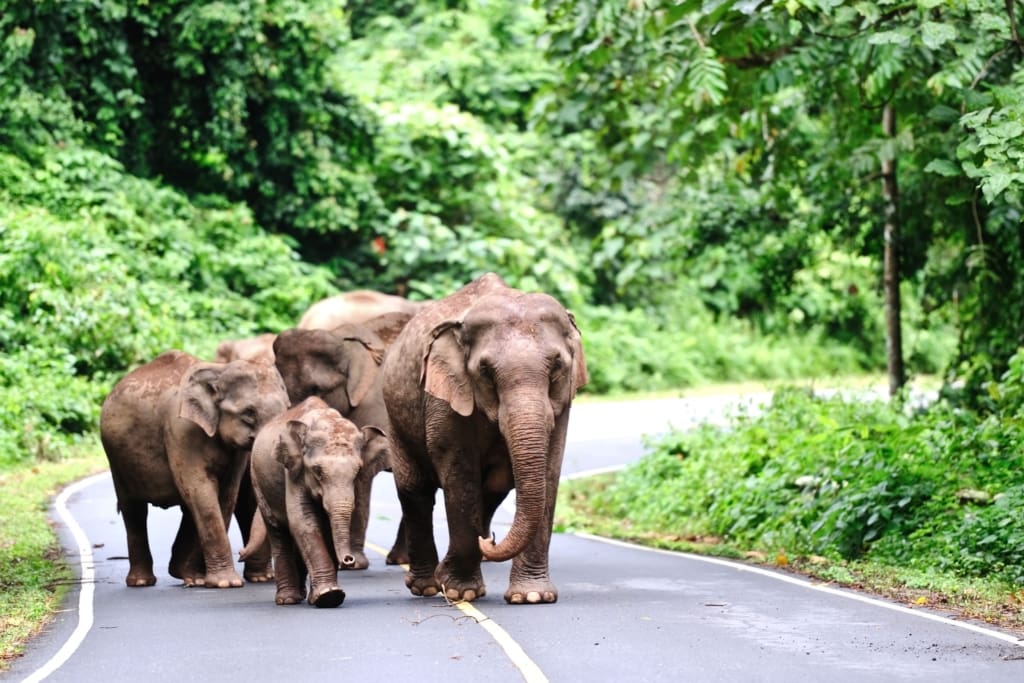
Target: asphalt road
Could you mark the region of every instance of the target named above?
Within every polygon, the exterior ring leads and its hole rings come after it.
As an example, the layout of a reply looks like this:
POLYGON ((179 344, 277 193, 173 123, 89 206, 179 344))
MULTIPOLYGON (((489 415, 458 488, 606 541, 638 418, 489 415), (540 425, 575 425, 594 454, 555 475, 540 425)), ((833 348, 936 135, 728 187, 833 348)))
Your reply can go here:
MULTIPOLYGON (((339 609, 273 605, 274 586, 251 584, 231 590, 184 588, 165 571, 179 512, 151 509, 151 539, 159 583, 153 588, 128 589, 123 582, 127 567, 125 539, 108 474, 73 486, 58 502, 54 514, 69 556, 84 579, 68 597, 67 607, 0 679, 33 681, 303 681, 315 679, 489 681, 904 681, 1024 681, 1024 647, 1013 636, 921 609, 912 610, 774 572, 681 554, 651 551, 580 536, 556 534, 551 545, 552 576, 560 592, 555 605, 508 606, 501 597, 507 583, 508 564, 484 564, 489 595, 469 605, 449 605, 441 598, 414 598, 404 588, 401 568, 384 566, 383 555, 371 556, 371 569, 340 575, 348 597, 339 609)), ((640 434, 662 432, 669 422, 681 427, 701 419, 721 419, 727 399, 699 399, 617 404, 580 404, 574 407, 564 469, 566 475, 621 465, 643 454, 640 434)), ((375 486, 369 541, 385 550, 393 539, 400 512, 389 475, 381 475, 375 486)), ((500 538, 512 515, 504 508, 495 528, 500 538)), ((438 536, 445 531, 439 504, 438 536)))

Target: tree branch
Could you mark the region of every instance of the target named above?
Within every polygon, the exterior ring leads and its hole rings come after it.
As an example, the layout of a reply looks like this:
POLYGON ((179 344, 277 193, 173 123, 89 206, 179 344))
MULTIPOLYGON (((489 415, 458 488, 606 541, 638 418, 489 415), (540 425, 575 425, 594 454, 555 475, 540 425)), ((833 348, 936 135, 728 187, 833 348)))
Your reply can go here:
POLYGON ((1017 48, 1018 54, 1022 53, 1022 46, 1014 10, 1014 4, 1013 0, 1005 0, 1005 4, 1010 23, 1012 39, 1017 48))

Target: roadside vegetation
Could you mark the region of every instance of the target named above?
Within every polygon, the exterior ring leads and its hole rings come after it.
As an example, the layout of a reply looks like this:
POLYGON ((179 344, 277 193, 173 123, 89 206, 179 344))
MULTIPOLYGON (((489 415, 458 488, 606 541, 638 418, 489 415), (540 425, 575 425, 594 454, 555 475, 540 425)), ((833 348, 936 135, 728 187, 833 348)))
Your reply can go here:
POLYGON ((45 521, 46 500, 59 485, 104 465, 96 433, 101 400, 123 373, 171 347, 210 357, 219 341, 289 328, 311 302, 342 289, 371 288, 419 299, 439 297, 488 269, 524 289, 549 291, 574 311, 584 337, 593 397, 680 389, 714 382, 844 376, 888 370, 895 384, 924 372, 942 377, 942 400, 927 410, 782 393, 766 416, 742 417, 732 431, 704 429, 653 444, 649 459, 610 480, 568 486, 565 527, 615 529, 663 544, 698 541, 707 552, 761 555, 838 580, 848 571, 860 581, 900 566, 892 585, 926 581, 945 596, 983 580, 1006 606, 1024 589, 1024 495, 1019 456, 1024 332, 1024 165, 1024 72, 1016 8, 996 0, 855 3, 639 1, 301 0, 50 3, 13 0, 0 19, 0 499, 20 501, 0 511, 0 665, 58 600, 67 575, 45 521), (898 329, 903 346, 886 343, 898 329))

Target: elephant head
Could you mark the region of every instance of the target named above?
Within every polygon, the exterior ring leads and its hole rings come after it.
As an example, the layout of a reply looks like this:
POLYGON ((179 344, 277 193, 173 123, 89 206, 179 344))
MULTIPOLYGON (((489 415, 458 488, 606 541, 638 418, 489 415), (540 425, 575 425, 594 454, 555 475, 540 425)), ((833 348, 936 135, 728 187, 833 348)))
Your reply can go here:
POLYGON ((266 333, 256 337, 240 339, 224 340, 217 346, 215 361, 221 363, 226 363, 236 360, 247 360, 274 365, 273 345, 276 335, 271 333, 266 333))
POLYGON ((289 524, 295 533, 296 525, 308 525, 302 533, 318 533, 322 530, 313 526, 322 515, 312 513, 318 509, 324 512, 339 568, 351 567, 356 561, 352 553, 350 532, 353 513, 356 507, 356 479, 362 469, 375 467, 378 459, 386 457, 387 445, 383 432, 375 427, 359 428, 317 398, 307 400, 312 407, 299 418, 289 420, 280 434, 274 450, 274 457, 286 470, 285 493, 289 524))
POLYGON ((555 299, 545 294, 516 293, 486 294, 475 301, 460 319, 444 321, 432 330, 433 339, 424 359, 421 382, 427 393, 447 402, 455 413, 467 417, 479 412, 497 427, 505 441, 511 460, 516 492, 516 514, 506 539, 496 546, 491 539, 479 539, 482 556, 493 561, 507 560, 522 552, 545 519, 550 458, 560 457, 562 445, 553 443, 557 437, 556 422, 565 423, 567 411, 577 390, 588 381, 580 334, 573 318, 555 299))
POLYGON ((298 403, 311 396, 318 396, 346 417, 366 398, 377 374, 383 353, 384 344, 373 333, 353 326, 343 326, 334 330, 290 329, 280 333, 274 343, 275 364, 282 377, 292 402, 298 403))
POLYGON ((191 421, 200 427, 208 437, 217 437, 228 448, 239 450, 250 450, 258 432, 269 420, 287 409, 289 404, 287 391, 280 375, 274 366, 243 360, 237 360, 226 364, 212 363, 197 363, 183 377, 180 383, 178 416, 191 421))

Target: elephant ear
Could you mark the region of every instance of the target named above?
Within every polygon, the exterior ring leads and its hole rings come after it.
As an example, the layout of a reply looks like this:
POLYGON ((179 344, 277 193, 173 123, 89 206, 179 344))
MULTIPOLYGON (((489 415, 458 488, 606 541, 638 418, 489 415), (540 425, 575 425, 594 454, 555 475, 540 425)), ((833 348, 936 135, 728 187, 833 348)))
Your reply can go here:
POLYGON ((346 390, 351 408, 355 408, 362 403, 371 389, 379 369, 383 354, 381 350, 360 337, 346 337, 345 339, 350 349, 346 390))
POLYGON ((293 475, 301 469, 301 465, 305 440, 309 427, 303 422, 296 420, 289 420, 279 437, 274 450, 274 456, 278 463, 284 466, 287 471, 293 475))
POLYGON ((568 339, 573 359, 572 366, 572 391, 571 396, 575 396, 578 389, 586 385, 589 381, 589 376, 586 365, 582 342, 581 334, 576 322, 575 318, 571 312, 567 312, 571 325, 571 329, 568 339))
POLYGON ((461 321, 447 321, 435 327, 432 333, 433 339, 424 357, 421 381, 427 393, 448 403, 455 412, 466 417, 472 414, 474 409, 474 392, 466 370, 465 353, 459 337, 461 321))
POLYGON ((386 467, 390 467, 390 452, 389 443, 384 431, 376 426, 368 425, 361 429, 363 436, 362 461, 364 466, 371 465, 379 461, 386 467))
POLYGON ((217 430, 219 422, 218 392, 217 383, 221 373, 221 369, 202 364, 188 374, 183 380, 179 404, 178 416, 190 420, 199 426, 207 436, 213 437, 217 430))

